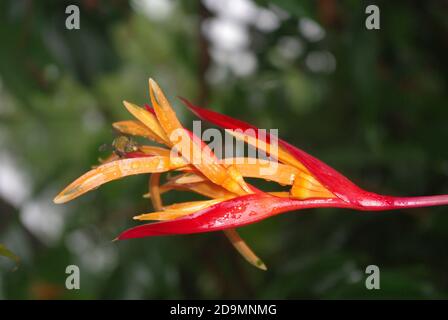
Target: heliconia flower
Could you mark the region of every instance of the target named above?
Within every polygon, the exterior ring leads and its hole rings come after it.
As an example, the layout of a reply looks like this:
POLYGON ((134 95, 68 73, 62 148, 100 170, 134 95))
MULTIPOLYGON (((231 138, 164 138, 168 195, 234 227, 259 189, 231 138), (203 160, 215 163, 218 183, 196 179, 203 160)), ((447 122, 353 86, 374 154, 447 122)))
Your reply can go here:
POLYGON ((126 230, 118 236, 117 240, 154 236, 197 233, 223 230, 236 249, 253 265, 265 270, 266 266, 253 252, 241 238, 235 229, 287 211, 311 208, 335 207, 374 211, 441 205, 448 204, 448 195, 413 197, 397 197, 381 195, 361 189, 343 175, 319 160, 284 141, 270 135, 261 135, 259 129, 242 121, 208 110, 200 108, 181 98, 190 110, 200 118, 227 129, 229 133, 269 155, 270 160, 246 158, 219 159, 203 141, 181 125, 168 101, 156 82, 150 79, 149 84, 152 108, 147 104, 144 109, 125 101, 124 106, 138 120, 115 122, 114 128, 126 135, 143 137, 167 146, 167 148, 131 143, 129 138, 124 138, 114 143, 115 152, 98 166, 87 172, 68 186, 54 199, 55 203, 67 202, 110 181, 131 175, 150 173, 149 192, 144 196, 151 199, 155 212, 138 214, 134 220, 158 220, 159 222, 145 224, 126 230), (160 195, 171 190, 191 191, 206 196, 209 200, 187 202, 163 206, 160 195), (290 191, 266 192, 257 189, 245 181, 245 177, 265 179, 290 187, 290 191), (180 173, 160 185, 160 175, 169 171, 176 171, 180 173), (276 160, 275 174, 264 174, 262 168, 276 160), (187 142, 186 147, 179 147, 179 139, 187 142))
MULTIPOLYGON (((237 165, 229 165, 215 156, 208 146, 191 132, 183 128, 160 88, 154 81, 149 80, 151 102, 154 108, 146 104, 144 109, 124 100, 124 106, 137 120, 120 121, 113 124, 114 128, 123 134, 143 137, 168 147, 166 148, 148 145, 137 145, 125 136, 121 136, 114 140, 113 146, 115 150, 113 154, 103 160, 99 166, 94 167, 69 185, 55 197, 54 203, 63 203, 71 200, 108 182, 127 176, 147 173, 151 173, 149 182, 150 190, 146 196, 151 198, 155 213, 135 217, 142 220, 152 219, 161 220, 173 219, 197 211, 230 198, 252 193, 255 189, 244 181, 243 174, 252 177, 257 177, 257 161, 239 161, 237 165), (173 189, 195 192, 214 199, 202 202, 178 204, 173 206, 163 207, 160 194, 173 189), (173 147, 176 143, 176 131, 181 133, 187 141, 187 150, 178 150, 172 154, 173 147), (164 185, 160 186, 160 174, 173 170, 186 172, 166 181, 164 185), (199 155, 199 161, 194 161, 190 155, 199 155)), ((235 230, 227 229, 225 233, 234 246, 243 256, 250 263, 262 269, 266 269, 264 263, 259 259, 242 239, 235 230)), ((295 171, 283 166, 273 181, 286 182, 293 181, 288 177, 295 171)))

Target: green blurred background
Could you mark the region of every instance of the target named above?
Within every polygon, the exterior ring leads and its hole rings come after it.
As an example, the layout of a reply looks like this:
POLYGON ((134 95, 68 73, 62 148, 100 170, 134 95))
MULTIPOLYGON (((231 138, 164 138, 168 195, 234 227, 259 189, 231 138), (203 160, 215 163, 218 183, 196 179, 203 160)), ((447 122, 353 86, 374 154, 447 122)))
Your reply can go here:
MULTIPOLYGON (((264 128, 278 128, 280 136, 327 162, 365 188, 381 193, 399 195, 448 194, 448 133, 447 76, 448 36, 447 1, 309 1, 287 0, 270 1, 234 0, 175 1, 165 0, 105 1, 97 0, 63 1, 1 0, 0 9, 0 241, 20 257, 21 263, 15 272, 13 263, 0 256, 0 299, 183 298, 448 298, 448 207, 376 213, 364 213, 339 209, 319 209, 288 213, 239 230, 269 266, 269 272, 260 271, 247 264, 220 233, 140 239, 114 243, 110 240, 136 223, 130 217, 152 208, 142 194, 147 190, 147 176, 135 176, 111 183, 66 205, 54 205, 51 200, 60 189, 98 162, 98 157, 107 155, 97 149, 114 139, 111 122, 131 118, 122 105, 124 99, 140 104, 148 102, 147 79, 152 76, 159 82, 187 127, 193 119, 175 97, 180 94, 198 104, 245 120, 264 128), (81 11, 81 30, 65 29, 65 7, 70 4, 78 4, 81 11), (365 6, 374 3, 380 7, 381 29, 370 31, 365 28, 365 6), (65 290, 65 268, 74 263, 81 269, 81 290, 65 290), (381 290, 365 290, 365 268, 372 263, 381 269, 381 290)), ((167 204, 187 197, 177 193, 163 197, 167 204)))

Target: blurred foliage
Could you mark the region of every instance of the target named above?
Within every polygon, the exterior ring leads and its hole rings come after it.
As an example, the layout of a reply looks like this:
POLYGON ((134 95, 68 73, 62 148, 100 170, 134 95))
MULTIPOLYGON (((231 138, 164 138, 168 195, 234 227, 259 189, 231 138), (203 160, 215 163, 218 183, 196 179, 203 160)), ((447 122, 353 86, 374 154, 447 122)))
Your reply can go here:
MULTIPOLYGON (((142 104, 148 101, 147 79, 150 75, 161 84, 187 126, 193 119, 175 99, 176 95, 185 96, 195 102, 266 128, 278 128, 280 136, 327 162, 367 189, 387 194, 416 195, 448 193, 447 31, 447 1, 375 1, 381 9, 381 30, 369 31, 364 27, 365 8, 372 1, 300 1, 294 0, 256 1, 258 8, 268 9, 280 17, 278 27, 268 31, 246 24, 250 42, 247 48, 256 58, 256 70, 243 76, 216 62, 211 42, 199 30, 217 13, 196 1, 103 1, 99 0, 57 1, 8 0, 0 2, 0 163, 19 172, 11 176, 0 170, 1 187, 10 193, 0 193, 0 241, 22 258, 21 266, 14 274, 0 264, 0 298, 323 298, 448 298, 448 292, 448 219, 446 207, 379 213, 361 213, 338 209, 320 209, 289 213, 242 229, 242 234, 268 264, 269 272, 261 272, 248 265, 232 248, 221 233, 141 239, 116 243, 110 241, 121 231, 133 225, 132 215, 152 209, 142 195, 147 188, 147 178, 140 176, 113 182, 64 206, 52 205, 51 198, 64 186, 96 163, 100 154, 98 147, 113 140, 112 121, 131 118, 120 104, 123 99, 142 104), (326 32, 321 39, 312 41, 298 31, 298 24, 305 19, 317 21, 326 32), (74 263, 81 268, 81 290, 72 292, 65 289, 65 267, 74 263), (81 30, 65 30, 65 7, 73 2, 81 8, 81 30), (365 290, 365 268, 372 263, 381 268, 381 290, 365 290), (141 3, 165 3, 166 15, 151 14, 141 3), (328 68, 319 69, 319 60, 328 68)), ((189 195, 175 193, 163 197, 167 204, 189 199, 189 195)))
POLYGON ((14 262, 16 265, 17 266, 20 262, 20 258, 16 255, 10 250, 2 244, 0 244, 0 256, 3 257, 7 258, 14 262))

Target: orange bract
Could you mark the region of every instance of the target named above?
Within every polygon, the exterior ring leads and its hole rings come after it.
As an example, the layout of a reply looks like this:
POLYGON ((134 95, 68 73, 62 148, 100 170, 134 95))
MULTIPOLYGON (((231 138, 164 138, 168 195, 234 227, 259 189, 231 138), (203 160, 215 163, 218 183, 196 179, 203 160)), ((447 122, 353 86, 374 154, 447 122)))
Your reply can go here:
MULTIPOLYGON (((54 199, 54 203, 63 203, 73 199, 108 182, 132 175, 143 174, 151 174, 149 181, 149 192, 145 196, 151 199, 155 212, 138 215, 133 219, 140 220, 172 220, 188 216, 220 204, 228 200, 260 192, 245 182, 244 177, 257 178, 272 181, 284 186, 292 186, 289 192, 281 191, 269 193, 273 196, 284 198, 292 197, 300 199, 335 197, 310 172, 303 164, 282 147, 278 147, 255 136, 242 132, 230 132, 236 137, 269 154, 271 161, 252 158, 236 158, 218 159, 212 150, 199 138, 182 126, 169 102, 156 82, 149 79, 150 98, 154 110, 141 108, 127 101, 123 101, 125 108, 138 120, 126 120, 113 123, 113 127, 123 134, 142 137, 166 146, 167 148, 148 145, 136 145, 133 152, 115 152, 98 166, 89 171, 70 184, 54 199), (191 191, 206 196, 209 200, 180 203, 164 206, 160 195, 171 190, 191 191), (161 174, 170 171, 182 171, 178 175, 168 178, 165 183, 160 184, 161 174)), ((224 230, 227 237, 248 262, 261 269, 266 270, 266 266, 253 252, 233 228, 224 230)))
POLYGON ((71 200, 108 182, 119 179, 123 177, 145 173, 162 172, 166 172, 181 167, 186 163, 180 158, 171 158, 156 156, 152 157, 132 158, 115 160, 101 165, 89 171, 77 179, 56 196, 54 200, 55 203, 63 203, 71 200))
POLYGON ((164 144, 165 142, 161 137, 142 123, 139 121, 130 120, 124 121, 116 122, 112 124, 114 128, 124 134, 135 136, 140 136, 159 143, 164 144))
POLYGON ((155 116, 146 110, 126 101, 122 101, 128 111, 145 125, 156 137, 156 142, 160 142, 164 144, 170 145, 169 140, 165 132, 160 125, 155 116))

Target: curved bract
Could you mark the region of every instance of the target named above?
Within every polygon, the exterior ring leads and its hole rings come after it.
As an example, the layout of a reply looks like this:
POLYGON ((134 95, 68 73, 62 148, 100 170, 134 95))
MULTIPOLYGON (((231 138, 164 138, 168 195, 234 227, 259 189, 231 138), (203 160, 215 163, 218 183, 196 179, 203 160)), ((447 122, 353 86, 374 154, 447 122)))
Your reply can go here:
POLYGON ((224 201, 190 215, 173 220, 142 225, 128 230, 122 233, 117 239, 122 240, 124 239, 177 234, 186 234, 207 232, 239 227, 254 223, 272 216, 288 211, 301 209, 321 207, 336 207, 347 208, 351 206, 337 198, 325 199, 319 199, 299 200, 287 197, 277 197, 264 193, 254 194, 242 196, 224 201))
POLYGON ((312 208, 338 207, 364 211, 375 211, 443 205, 448 204, 448 195, 416 197, 397 197, 381 195, 362 189, 336 170, 300 149, 247 123, 213 111, 197 107, 185 99, 181 98, 190 110, 200 118, 228 130, 231 135, 270 155, 270 160, 266 162, 251 158, 233 158, 219 159, 201 139, 182 126, 170 104, 157 83, 150 79, 149 84, 152 107, 146 104, 144 108, 124 101, 125 108, 138 120, 128 120, 113 123, 114 128, 123 134, 142 137, 166 146, 138 145, 129 138, 121 139, 120 150, 103 160, 101 165, 95 167, 74 181, 55 197, 54 202, 61 203, 69 201, 108 182, 135 174, 151 174, 149 181, 149 192, 144 196, 149 197, 156 211, 136 215, 133 219, 142 221, 153 220, 159 221, 136 226, 118 235, 117 240, 167 235, 200 233, 223 230, 229 240, 248 262, 265 271, 266 266, 240 237, 235 229, 288 211, 312 208), (206 196, 209 200, 186 202, 164 206, 160 195, 171 190, 193 192, 206 196), (245 181, 246 177, 268 180, 291 188, 287 191, 263 192, 245 181), (278 165, 274 174, 263 173, 263 166, 272 165, 274 160, 278 165), (167 172, 179 173, 167 179, 165 183, 160 184, 161 174, 167 172), (184 138, 185 146, 178 143, 180 137, 184 138))

